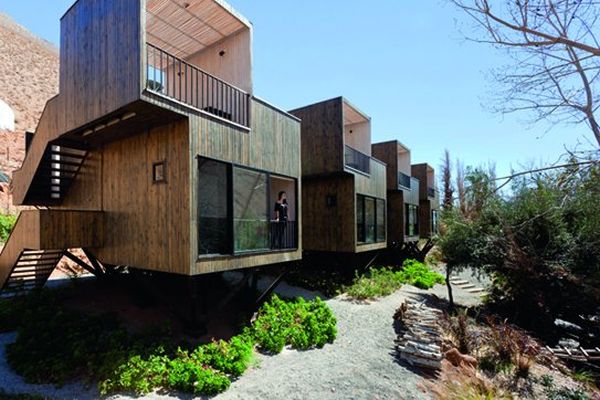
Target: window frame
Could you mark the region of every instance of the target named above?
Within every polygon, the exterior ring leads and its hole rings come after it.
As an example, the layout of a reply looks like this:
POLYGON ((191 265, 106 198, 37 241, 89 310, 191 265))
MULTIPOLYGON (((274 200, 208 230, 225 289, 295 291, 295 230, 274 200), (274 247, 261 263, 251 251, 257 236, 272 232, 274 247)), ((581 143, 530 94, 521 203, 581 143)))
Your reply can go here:
POLYGON ((386 217, 387 207, 387 199, 380 198, 372 196, 360 194, 356 193, 356 208, 355 212, 356 228, 356 239, 357 245, 369 245, 383 243, 387 242, 387 221, 386 217), (366 199, 372 199, 374 204, 374 239, 372 242, 366 241, 367 237, 367 230, 366 199), (379 210, 378 203, 383 202, 383 215, 384 237, 380 240, 377 233, 378 231, 378 220, 379 210), (359 207, 362 203, 362 226, 364 227, 362 231, 362 238, 360 235, 359 228, 359 207))
MULTIPOLYGON (((292 180, 294 183, 294 199, 297 211, 299 205, 298 201, 299 179, 295 177, 289 176, 239 164, 197 154, 196 159, 198 161, 202 159, 224 164, 227 168, 227 201, 228 223, 229 227, 228 244, 228 254, 223 254, 205 255, 197 254, 198 260, 243 256, 255 254, 267 254, 298 251, 299 245, 299 228, 297 220, 297 215, 294 216, 296 244, 294 248, 284 249, 264 249, 241 251, 235 251, 234 200, 233 174, 235 168, 266 174, 266 180, 267 199, 269 201, 270 186, 272 177, 292 180)), ((196 229, 198 235, 197 242, 200 243, 200 214, 198 211, 196 221, 197 226, 196 229)), ((267 201, 265 205, 267 216, 270 216, 270 212, 271 204, 267 201)), ((196 202, 196 208, 199 204, 199 193, 196 202)), ((199 191, 200 185, 196 183, 196 190, 199 191)), ((199 171, 200 163, 198 162, 196 169, 199 171)))

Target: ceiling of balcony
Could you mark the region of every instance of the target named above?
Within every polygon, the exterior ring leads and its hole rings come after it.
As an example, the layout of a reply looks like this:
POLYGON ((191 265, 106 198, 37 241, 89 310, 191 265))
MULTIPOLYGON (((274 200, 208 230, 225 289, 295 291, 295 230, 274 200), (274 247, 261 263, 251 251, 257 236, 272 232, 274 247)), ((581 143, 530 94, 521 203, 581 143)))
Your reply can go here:
POLYGON ((358 109, 351 104, 345 99, 343 104, 344 120, 344 125, 350 125, 360 123, 369 122, 370 118, 358 109))
POLYGON ((250 23, 222 0, 147 0, 146 17, 146 27, 147 41, 180 58, 185 58, 202 50, 243 29, 250 27, 250 23))

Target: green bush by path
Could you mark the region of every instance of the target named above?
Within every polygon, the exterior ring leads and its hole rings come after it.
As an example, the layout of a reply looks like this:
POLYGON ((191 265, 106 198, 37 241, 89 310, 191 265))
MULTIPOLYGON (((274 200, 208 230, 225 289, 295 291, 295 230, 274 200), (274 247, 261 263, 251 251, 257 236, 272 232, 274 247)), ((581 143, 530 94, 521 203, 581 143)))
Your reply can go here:
POLYGON ((429 289, 436 285, 444 282, 444 277, 440 274, 431 270, 424 264, 414 260, 410 259, 404 262, 402 270, 396 271, 388 267, 376 268, 371 268, 366 275, 356 276, 352 285, 344 288, 344 292, 351 297, 360 300, 364 300, 387 296, 401 288, 403 284, 409 284, 422 289, 429 289))
POLYGON ((252 362, 255 344, 265 351, 278 353, 286 344, 298 349, 321 347, 336 338, 336 320, 330 308, 322 300, 307 301, 300 299, 292 301, 282 300, 275 296, 259 310, 258 319, 241 334, 226 341, 216 341, 190 349, 177 347, 172 338, 157 333, 135 336, 129 335, 116 319, 110 315, 91 316, 63 309, 58 305, 62 292, 44 290, 31 293, 26 297, 0 303, 0 323, 4 329, 17 328, 18 333, 16 342, 7 346, 7 359, 12 368, 29 382, 61 384, 76 379, 99 382, 99 389, 102 395, 123 391, 146 394, 158 388, 180 391, 202 395, 213 395, 226 390, 234 379, 242 375, 252 362))
POLYGON ((0 242, 5 243, 7 240, 16 222, 17 217, 14 215, 6 215, 0 214, 0 242))
POLYGON ((321 348, 327 343, 332 343, 337 336, 336 319, 331 310, 322 300, 318 298, 312 301, 306 301, 300 297, 294 301, 284 301, 273 295, 273 298, 260 309, 258 316, 251 329, 251 333, 259 347, 267 352, 279 353, 286 345, 290 345, 294 348, 304 350, 316 347, 321 348))

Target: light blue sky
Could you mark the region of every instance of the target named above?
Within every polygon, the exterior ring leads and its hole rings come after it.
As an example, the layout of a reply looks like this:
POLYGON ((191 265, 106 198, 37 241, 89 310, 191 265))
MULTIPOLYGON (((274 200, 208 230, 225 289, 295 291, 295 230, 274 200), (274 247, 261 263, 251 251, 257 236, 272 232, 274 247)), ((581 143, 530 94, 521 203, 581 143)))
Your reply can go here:
MULTIPOLYGON (((492 67, 504 64, 508 59, 504 53, 487 46, 464 41, 456 26, 467 20, 443 0, 372 0, 368 2, 353 0, 230 0, 231 4, 254 23, 254 78, 256 94, 285 109, 290 109, 342 94, 373 118, 373 142, 398 139, 412 149, 412 163, 428 162, 438 169, 445 148, 468 165, 477 165, 495 161, 499 176, 509 173, 511 166, 519 171, 520 165, 545 164, 555 161, 564 151, 564 146, 573 147, 578 140, 588 143, 593 139, 585 126, 560 125, 547 132, 548 125, 542 124, 532 127, 523 122, 530 116, 525 114, 502 117, 488 112, 481 104, 489 100, 490 85, 484 76, 492 67)), ((74 0, 0 0, 0 11, 8 14, 37 35, 59 45, 59 19, 74 0)))

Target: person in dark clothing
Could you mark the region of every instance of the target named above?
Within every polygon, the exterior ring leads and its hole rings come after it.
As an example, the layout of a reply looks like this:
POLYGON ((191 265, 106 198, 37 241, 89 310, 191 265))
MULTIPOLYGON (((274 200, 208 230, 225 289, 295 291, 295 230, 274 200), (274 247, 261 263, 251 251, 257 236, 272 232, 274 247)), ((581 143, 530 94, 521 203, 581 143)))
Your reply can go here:
POLYGON ((285 235, 286 227, 288 219, 288 205, 285 190, 278 193, 278 198, 274 206, 275 218, 276 223, 272 240, 273 244, 273 247, 279 249, 284 248, 285 244, 285 235))

